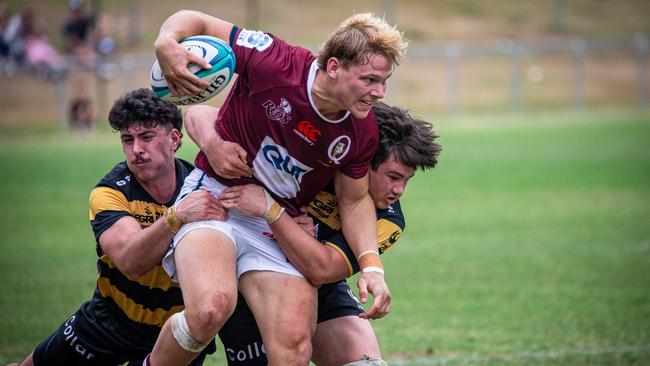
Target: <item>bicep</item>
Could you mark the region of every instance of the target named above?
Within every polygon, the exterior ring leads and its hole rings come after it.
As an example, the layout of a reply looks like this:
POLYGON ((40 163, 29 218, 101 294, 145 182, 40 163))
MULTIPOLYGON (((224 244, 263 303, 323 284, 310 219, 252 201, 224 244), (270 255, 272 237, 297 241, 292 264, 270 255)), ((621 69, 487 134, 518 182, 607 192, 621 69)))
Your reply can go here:
POLYGON ((206 18, 206 34, 214 36, 224 41, 225 43, 230 44, 230 38, 231 32, 233 28, 233 24, 227 21, 205 14, 206 18))
POLYGON ((202 149, 204 149, 203 143, 216 136, 215 123, 219 110, 219 108, 201 105, 199 106, 194 106, 187 109, 184 115, 184 121, 187 133, 194 142, 202 149))
POLYGON ((350 177, 339 171, 335 174, 334 183, 336 196, 340 206, 343 206, 347 204, 355 203, 364 198, 368 193, 368 172, 363 177, 355 179, 350 177))
MULTIPOLYGON (((224 20, 201 12, 190 10, 184 10, 178 12, 165 23, 174 22, 173 25, 180 25, 183 32, 182 36, 207 35, 216 37, 228 43, 233 24, 224 20)), ((177 29, 177 27, 173 27, 172 28, 177 29)))
POLYGON ((99 244, 105 254, 112 258, 118 258, 119 254, 126 244, 127 240, 142 230, 140 225, 134 217, 130 216, 123 216, 114 223, 101 234, 98 239, 99 244))

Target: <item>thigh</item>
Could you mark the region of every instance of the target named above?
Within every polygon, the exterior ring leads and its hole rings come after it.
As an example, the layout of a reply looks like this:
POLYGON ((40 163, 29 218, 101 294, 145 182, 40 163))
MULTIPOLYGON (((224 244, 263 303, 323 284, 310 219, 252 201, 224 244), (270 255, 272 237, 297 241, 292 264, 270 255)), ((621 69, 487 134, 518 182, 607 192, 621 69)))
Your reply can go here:
POLYGON ((215 230, 202 228, 190 231, 180 240, 175 249, 174 256, 174 261, 186 308, 193 308, 206 301, 210 301, 216 296, 226 295, 233 303, 236 301, 237 285, 235 270, 236 264, 235 248, 230 238, 225 234, 215 230))
POLYGON ((304 278, 283 273, 264 271, 250 271, 243 274, 240 278, 240 289, 255 317, 267 350, 277 342, 281 344, 287 339, 304 337, 310 339, 314 329, 316 320, 316 290, 304 278))
POLYGON ((289 261, 284 253, 272 235, 272 231, 264 219, 246 216, 236 211, 231 210, 229 213, 229 222, 233 228, 233 235, 237 244, 237 267, 238 277, 249 271, 260 271, 280 273, 298 277, 303 277, 302 273, 297 270, 289 261))
POLYGON ((342 280, 338 282, 322 285, 318 290, 318 318, 317 322, 320 323, 331 319, 361 314, 364 310, 361 304, 352 292, 346 280, 342 280))
POLYGON ((345 316, 318 323, 312 342, 313 350, 312 359, 314 363, 320 366, 341 365, 351 362, 360 360, 365 356, 372 358, 381 358, 379 347, 375 334, 369 321, 355 316, 345 316))

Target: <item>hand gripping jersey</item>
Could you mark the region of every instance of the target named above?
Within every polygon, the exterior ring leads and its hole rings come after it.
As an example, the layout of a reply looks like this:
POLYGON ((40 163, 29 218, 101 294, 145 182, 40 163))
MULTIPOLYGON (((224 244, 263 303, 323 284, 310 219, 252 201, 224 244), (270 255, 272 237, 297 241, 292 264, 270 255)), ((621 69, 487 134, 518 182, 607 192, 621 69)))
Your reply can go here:
POLYGON ((299 207, 308 203, 332 178, 337 170, 352 178, 361 178, 366 174, 371 159, 376 152, 378 137, 377 123, 372 112, 365 119, 357 119, 348 112, 343 114, 336 120, 327 119, 318 112, 311 98, 311 92, 318 67, 315 57, 309 50, 291 45, 272 35, 233 27, 230 44, 236 56, 236 72, 238 76, 215 122, 215 129, 224 140, 235 142, 242 146, 248 153, 249 164, 254 168, 254 178, 229 180, 216 176, 204 154, 200 151, 195 161, 196 167, 228 186, 253 183, 265 186, 279 203, 293 216, 299 214, 299 207))
POLYGON ((166 208, 172 206, 185 178, 192 169, 191 164, 176 158, 176 191, 170 201, 161 203, 155 201, 136 180, 124 162, 117 164, 97 185, 90 195, 90 219, 97 243, 96 248, 99 257, 97 263, 99 274, 97 288, 101 296, 109 306, 124 313, 129 319, 137 323, 161 327, 170 316, 183 309, 183 301, 179 285, 173 282, 160 265, 138 279, 129 278, 118 270, 109 258, 103 253, 99 243, 99 238, 102 233, 122 217, 131 216, 137 219, 143 229, 150 226, 164 214, 166 208))

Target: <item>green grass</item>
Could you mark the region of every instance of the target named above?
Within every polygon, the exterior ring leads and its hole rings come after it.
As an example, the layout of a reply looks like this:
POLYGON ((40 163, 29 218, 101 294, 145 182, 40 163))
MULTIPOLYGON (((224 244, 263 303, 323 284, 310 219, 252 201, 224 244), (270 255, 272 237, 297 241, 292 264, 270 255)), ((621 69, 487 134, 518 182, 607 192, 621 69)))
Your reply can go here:
MULTIPOLYGON (((486 365, 556 364, 561 365, 650 365, 650 115, 646 110, 575 113, 510 114, 475 118, 446 116, 434 119, 444 147, 437 169, 419 173, 410 184, 403 201, 408 227, 397 247, 384 257, 393 298, 391 315, 374 323, 385 357, 395 365, 481 364, 486 365)), ((92 294, 95 279, 94 241, 88 222, 87 197, 94 184, 121 156, 117 137, 104 131, 87 141, 50 131, 13 130, 0 130, 0 156, 2 204, 0 273, 1 279, 0 306, 0 365, 23 357, 92 294)), ((191 159, 196 149, 187 141, 180 154, 191 159)), ((224 365, 221 348, 209 364, 224 365)))

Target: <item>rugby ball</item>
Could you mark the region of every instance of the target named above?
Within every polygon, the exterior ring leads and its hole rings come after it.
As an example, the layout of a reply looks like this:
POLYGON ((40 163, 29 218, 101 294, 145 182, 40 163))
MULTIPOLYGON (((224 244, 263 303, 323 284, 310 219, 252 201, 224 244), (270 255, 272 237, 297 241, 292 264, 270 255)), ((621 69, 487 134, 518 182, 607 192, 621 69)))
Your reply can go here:
POLYGON ((177 97, 172 95, 159 64, 157 59, 155 62, 150 73, 150 79, 151 87, 155 94, 163 99, 178 105, 186 105, 202 103, 220 93, 229 83, 234 73, 235 65, 235 56, 229 45, 223 41, 215 37, 202 35, 186 38, 179 43, 189 51, 200 56, 213 66, 209 69, 204 69, 197 65, 189 63, 188 68, 192 73, 200 78, 209 82, 211 84, 202 92, 195 96, 183 96, 177 97))

